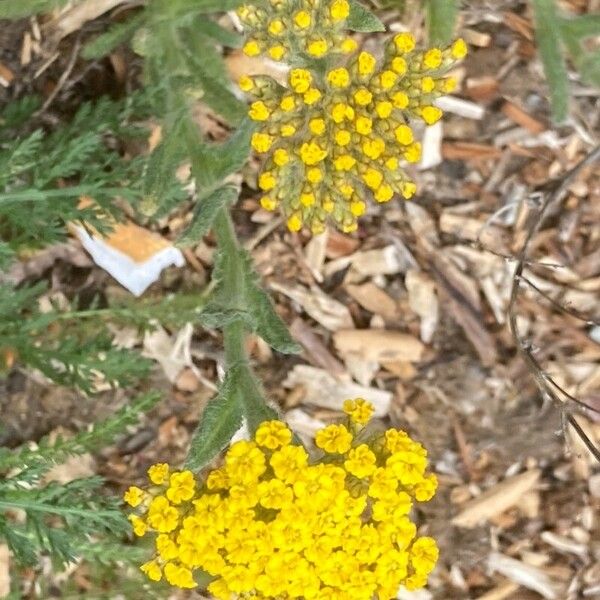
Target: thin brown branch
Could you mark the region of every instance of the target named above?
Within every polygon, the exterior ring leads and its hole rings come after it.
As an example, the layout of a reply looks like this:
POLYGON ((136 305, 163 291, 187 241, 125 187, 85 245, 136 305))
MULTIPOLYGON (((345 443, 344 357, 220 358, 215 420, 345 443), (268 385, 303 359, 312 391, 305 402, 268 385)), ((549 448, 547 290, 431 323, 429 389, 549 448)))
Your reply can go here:
MULTIPOLYGON (((584 168, 600 159, 600 145, 572 169, 559 179, 549 182, 540 192, 545 192, 545 198, 537 218, 529 229, 524 243, 517 257, 516 269, 513 277, 508 312, 510 329, 518 349, 535 380, 542 391, 564 408, 565 400, 576 407, 597 412, 594 408, 579 400, 561 388, 547 372, 545 372, 534 356, 530 346, 519 334, 517 324, 517 316, 516 305, 526 263, 529 247, 535 235, 540 229, 551 207, 562 199, 565 192, 574 179, 584 168), (557 392, 563 395, 562 399, 557 392)), ((576 432, 593 455, 600 463, 600 451, 589 438, 570 413, 567 420, 573 425, 576 432)), ((566 408, 571 411, 571 406, 566 408)))

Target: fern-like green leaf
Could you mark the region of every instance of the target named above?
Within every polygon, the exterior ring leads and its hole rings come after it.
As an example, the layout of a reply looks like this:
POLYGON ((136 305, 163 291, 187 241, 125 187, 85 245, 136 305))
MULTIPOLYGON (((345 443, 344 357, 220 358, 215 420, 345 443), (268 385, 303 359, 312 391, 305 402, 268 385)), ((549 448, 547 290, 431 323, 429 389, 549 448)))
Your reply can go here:
POLYGON ((211 228, 220 209, 227 208, 236 201, 238 194, 236 188, 229 186, 224 186, 216 190, 206 197, 198 199, 193 215, 192 222, 178 240, 178 244, 184 246, 193 244, 199 242, 203 236, 207 234, 211 228))
POLYGON ((350 13, 347 20, 347 28, 353 31, 366 33, 377 32, 382 32, 386 30, 385 25, 372 12, 368 10, 357 0, 349 0, 350 4, 350 13))
POLYGON ((431 44, 442 45, 448 44, 452 39, 460 6, 459 0, 427 0, 426 7, 427 23, 429 34, 429 40, 431 44))
POLYGON ((554 0, 533 0, 536 39, 543 64, 549 88, 554 119, 559 123, 564 122, 568 113, 568 102, 569 98, 568 77, 565 60, 562 51, 559 21, 554 0))
POLYGON ((210 400, 203 412, 197 429, 192 438, 186 462, 186 467, 193 470, 199 470, 212 461, 227 445, 242 423, 242 408, 238 392, 238 384, 234 370, 230 371, 225 378, 216 397, 210 400))

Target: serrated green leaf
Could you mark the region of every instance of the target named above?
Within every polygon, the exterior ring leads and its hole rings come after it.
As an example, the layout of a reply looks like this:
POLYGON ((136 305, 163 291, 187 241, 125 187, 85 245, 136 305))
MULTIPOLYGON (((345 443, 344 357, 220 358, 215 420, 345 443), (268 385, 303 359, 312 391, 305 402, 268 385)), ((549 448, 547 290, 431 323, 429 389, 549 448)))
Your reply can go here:
POLYGON ((143 198, 139 205, 140 211, 146 216, 153 216, 161 206, 163 198, 171 196, 169 192, 173 190, 173 182, 176 171, 185 157, 184 150, 180 137, 180 127, 166 133, 165 137, 152 153, 148 160, 144 171, 143 190, 143 198))
POLYGON ((240 101, 233 93, 228 83, 224 83, 225 80, 213 78, 203 73, 199 77, 202 88, 202 101, 212 109, 226 119, 228 123, 235 125, 239 124, 243 119, 247 111, 246 104, 240 101))
POLYGON ((292 338, 285 324, 276 312, 268 295, 260 286, 257 275, 252 266, 252 260, 246 250, 238 250, 234 252, 219 253, 213 275, 217 283, 212 296, 201 314, 201 321, 205 326, 213 328, 222 328, 236 319, 243 321, 247 327, 257 334, 274 349, 279 352, 289 354, 299 353, 300 348, 292 338), (238 274, 236 284, 239 297, 234 297, 225 288, 224 277, 234 272, 238 274))
POLYGON ((590 37, 600 36, 600 14, 586 14, 573 17, 559 17, 559 24, 562 34, 572 37, 580 41, 590 37))
POLYGON ((264 421, 275 420, 280 418, 279 414, 265 402, 265 396, 257 379, 248 366, 243 365, 236 368, 237 389, 240 396, 240 401, 247 426, 251 434, 255 433, 259 425, 264 421))
POLYGON ((346 24, 347 28, 353 31, 366 33, 377 32, 382 32, 386 30, 385 26, 373 13, 368 10, 357 0, 349 0, 350 4, 350 12, 346 24))
POLYGON ((255 331, 267 344, 279 352, 286 354, 296 354, 300 352, 301 348, 292 338, 287 327, 276 312, 270 299, 266 292, 254 282, 249 288, 248 292, 250 312, 253 318, 255 331))
POLYGON ((241 46, 243 38, 239 35, 228 30, 213 21, 206 19, 201 20, 197 20, 195 24, 196 30, 226 47, 236 48, 241 46))
POLYGON ((228 208, 232 204, 236 201, 238 194, 236 188, 229 186, 224 186, 216 190, 207 196, 199 199, 196 205, 193 215, 191 223, 184 233, 180 236, 177 243, 184 246, 197 243, 212 227, 219 210, 224 207, 228 208))
POLYGON ((558 123, 564 122, 567 116, 569 95, 568 82, 568 76, 564 57, 561 50, 560 35, 560 28, 554 0, 533 0, 536 39, 543 64, 550 91, 551 101, 554 118, 558 123))
POLYGON ((250 139, 257 125, 247 117, 225 143, 219 144, 195 144, 193 149, 194 155, 193 168, 193 175, 200 190, 210 190, 230 175, 238 171, 245 163, 250 153, 250 139))
POLYGON ((230 371, 226 376, 216 397, 210 400, 202 414, 200 422, 192 438, 186 462, 186 468, 198 470, 204 467, 218 455, 227 445, 242 423, 242 410, 237 389, 235 371, 230 371))
POLYGON ((426 8, 427 24, 429 35, 429 41, 431 44, 442 45, 448 44, 452 39, 459 9, 459 0, 427 0, 426 8))
POLYGON ((125 21, 114 25, 107 31, 89 42, 85 45, 82 51, 82 56, 86 59, 93 59, 100 58, 108 54, 119 45, 128 41, 133 37, 135 33, 144 23, 145 14, 142 12, 125 21))
POLYGON ((582 78, 586 83, 600 87, 600 50, 596 50, 595 52, 588 52, 583 54, 578 62, 578 67, 580 71, 582 78))
POLYGON ((65 4, 68 0, 5 0, 0 3, 0 18, 5 19, 13 19, 20 18, 35 14, 42 12, 48 12, 65 4))

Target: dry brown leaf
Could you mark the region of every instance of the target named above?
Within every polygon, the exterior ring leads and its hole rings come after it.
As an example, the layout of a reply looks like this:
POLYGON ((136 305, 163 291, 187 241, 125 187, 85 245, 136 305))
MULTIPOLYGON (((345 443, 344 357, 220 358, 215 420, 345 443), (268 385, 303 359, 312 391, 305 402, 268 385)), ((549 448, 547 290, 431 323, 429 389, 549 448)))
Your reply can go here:
POLYGON ((352 282, 357 282, 369 277, 380 275, 393 275, 405 271, 409 266, 403 258, 395 245, 389 245, 383 248, 357 252, 349 257, 351 266, 350 270, 345 281, 352 282))
POLYGON ((341 330, 336 332, 333 337, 335 345, 341 355, 353 355, 364 360, 378 363, 400 361, 419 362, 422 358, 425 347, 421 341, 409 334, 396 331, 375 329, 363 330, 341 330))
POLYGON ((95 460, 91 454, 86 453, 68 458, 65 462, 54 466, 47 472, 44 478, 44 482, 56 482, 62 484, 66 484, 78 479, 89 477, 93 476, 96 472, 96 465, 95 460))
POLYGON ((439 316, 439 305, 436 290, 435 282, 425 273, 411 268, 406 274, 405 283, 408 293, 409 304, 411 308, 421 319, 420 328, 420 336, 422 341, 426 343, 430 343, 437 327, 439 316))
POLYGON ((346 290, 350 296, 358 302, 362 307, 371 312, 382 316, 385 321, 390 322, 396 321, 400 315, 398 303, 383 290, 372 282, 368 282, 361 285, 347 284, 346 290))
POLYGON ((9 568, 10 564, 10 555, 8 546, 4 544, 0 544, 0 598, 5 598, 9 596, 10 592, 10 572, 9 568))
POLYGON ((354 325, 351 315, 347 307, 343 304, 326 295, 321 289, 315 286, 309 289, 297 284, 295 285, 290 285, 273 281, 269 286, 274 290, 280 292, 299 303, 306 312, 328 330, 333 331, 353 327, 354 325))
POLYGON ((504 512, 518 502, 523 495, 534 489, 537 484, 541 474, 540 469, 533 469, 512 477, 500 482, 479 496, 466 503, 460 513, 452 519, 452 524, 459 527, 472 528, 504 512))
POLYGON ((294 388, 300 385, 304 390, 303 403, 330 409, 341 411, 344 400, 354 398, 363 397, 373 404, 376 416, 383 416, 388 414, 393 393, 376 388, 359 385, 351 381, 349 377, 343 379, 335 378, 325 370, 307 365, 296 365, 289 373, 283 384, 285 388, 294 388))
POLYGON ((303 320, 298 317, 291 324, 290 331, 293 336, 305 349, 309 356, 316 365, 325 369, 333 375, 336 376, 344 375, 346 372, 343 366, 329 351, 323 342, 303 320))
POLYGON ((556 582, 552 581, 543 570, 497 552, 492 552, 488 559, 488 567, 490 571, 500 573, 515 583, 527 588, 536 592, 548 600, 559 600, 562 596, 559 595, 559 587, 556 582))
POLYGON ((508 581, 496 587, 492 590, 482 596, 478 597, 477 600, 505 600, 511 598, 516 591, 518 591, 521 586, 519 584, 508 581))
POLYGON ((128 0, 85 0, 58 14, 57 18, 48 22, 45 26, 55 43, 74 32, 79 30, 86 23, 95 19, 119 5, 123 4, 128 0))

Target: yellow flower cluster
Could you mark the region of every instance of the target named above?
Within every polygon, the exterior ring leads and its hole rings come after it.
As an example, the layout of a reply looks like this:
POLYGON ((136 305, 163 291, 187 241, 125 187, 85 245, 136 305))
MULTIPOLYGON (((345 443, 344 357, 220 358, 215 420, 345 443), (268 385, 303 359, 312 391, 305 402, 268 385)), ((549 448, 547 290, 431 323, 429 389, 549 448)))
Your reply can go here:
POLYGON ((148 472, 151 485, 147 491, 132 486, 124 498, 139 513, 130 516, 135 534, 141 536, 152 530, 155 534, 155 557, 140 567, 152 581, 164 580, 180 588, 195 588, 194 572, 203 572, 212 578, 207 590, 218 599, 254 598, 258 599, 373 600, 394 599, 401 584, 412 590, 423 587, 438 558, 438 549, 432 537, 417 537, 417 529, 409 516, 414 501, 428 501, 434 494, 438 483, 434 475, 426 472, 426 450, 402 431, 391 429, 379 434, 365 427, 373 411, 372 405, 361 399, 347 401, 343 407, 349 417, 345 424, 329 425, 317 433, 315 441, 321 457, 312 461, 303 446, 293 445, 291 431, 280 420, 261 423, 252 441, 238 441, 229 447, 222 466, 209 472, 203 483, 197 483, 190 471, 170 472, 166 464, 153 465, 148 472))
MULTIPOLYGON (((431 126, 441 118, 442 112, 435 104, 435 99, 454 90, 456 80, 444 74, 468 53, 466 44, 461 38, 447 48, 432 48, 425 51, 417 50, 413 35, 400 32, 390 40, 380 61, 367 51, 355 53, 356 45, 347 39, 337 45, 324 42, 323 51, 351 54, 340 64, 312 62, 312 68, 294 68, 289 71, 287 87, 281 86, 268 76, 242 77, 239 83, 241 89, 253 97, 248 116, 260 125, 252 140, 253 150, 266 156, 258 183, 264 194, 260 204, 267 210, 282 209, 290 231, 299 231, 306 223, 314 234, 323 232, 329 220, 345 232, 355 231, 358 219, 366 210, 365 199, 371 195, 379 203, 389 202, 396 194, 408 199, 416 193, 416 186, 403 169, 402 162, 413 163, 420 161, 422 147, 416 139, 409 120, 418 119, 431 126)), ((264 37, 252 37, 245 48, 246 53, 254 54, 267 47, 267 39, 279 39, 279 34, 271 33, 270 22, 283 23, 287 42, 280 58, 300 50, 292 43, 298 35, 297 15, 306 15, 306 26, 298 44, 306 44, 314 31, 321 31, 323 23, 344 23, 348 9, 346 0, 327 2, 304 0, 305 8, 294 14, 291 7, 299 3, 288 0, 271 1, 271 9, 245 7, 241 9, 248 27, 264 37), (284 13, 296 24, 283 20, 284 13)), ((331 36, 338 35, 335 25, 331 36)), ((321 56, 304 49, 315 57, 321 56)))
POLYGON ((290 56, 297 56, 305 55, 312 58, 320 58, 330 53, 347 53, 356 50, 356 44, 352 39, 344 37, 344 24, 350 12, 349 0, 269 0, 269 6, 255 6, 251 4, 241 6, 236 12, 245 27, 254 33, 247 41, 243 49, 248 56, 255 56, 265 53, 272 59, 278 61, 284 60, 290 56))

